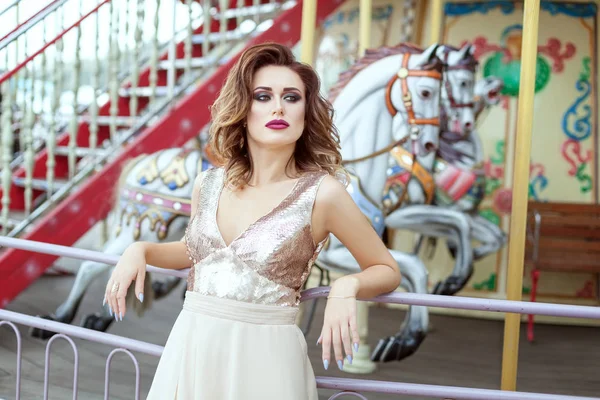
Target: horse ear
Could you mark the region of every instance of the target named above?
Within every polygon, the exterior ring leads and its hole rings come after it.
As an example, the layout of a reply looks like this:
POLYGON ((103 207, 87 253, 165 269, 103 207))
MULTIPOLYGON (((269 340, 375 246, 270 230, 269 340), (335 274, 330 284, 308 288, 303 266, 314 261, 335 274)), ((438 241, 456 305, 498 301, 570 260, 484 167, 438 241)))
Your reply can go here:
POLYGON ((469 44, 469 53, 472 57, 475 53, 476 49, 475 45, 471 44, 469 44))
POLYGON ((426 49, 420 54, 414 56, 417 60, 416 66, 422 66, 431 63, 432 60, 437 56, 436 52, 440 45, 436 43, 430 46, 426 49))
POLYGON ((474 53, 474 46, 471 44, 467 42, 459 51, 458 55, 458 59, 461 60, 465 59, 473 55, 474 53))
POLYGON ((435 53, 438 59, 443 60, 444 60, 445 56, 445 53, 447 49, 446 45, 439 45, 436 49, 435 53))

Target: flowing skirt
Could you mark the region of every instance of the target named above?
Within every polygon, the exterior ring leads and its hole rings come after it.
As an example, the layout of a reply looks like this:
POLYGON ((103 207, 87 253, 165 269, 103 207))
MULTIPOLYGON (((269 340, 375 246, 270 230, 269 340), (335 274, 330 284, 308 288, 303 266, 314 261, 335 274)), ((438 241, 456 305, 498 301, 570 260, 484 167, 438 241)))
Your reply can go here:
POLYGON ((314 373, 307 355, 307 344, 301 331, 295 324, 297 308, 255 304, 207 296, 188 291, 181 311, 171 331, 160 360, 147 399, 152 400, 281 400, 318 400, 314 373))

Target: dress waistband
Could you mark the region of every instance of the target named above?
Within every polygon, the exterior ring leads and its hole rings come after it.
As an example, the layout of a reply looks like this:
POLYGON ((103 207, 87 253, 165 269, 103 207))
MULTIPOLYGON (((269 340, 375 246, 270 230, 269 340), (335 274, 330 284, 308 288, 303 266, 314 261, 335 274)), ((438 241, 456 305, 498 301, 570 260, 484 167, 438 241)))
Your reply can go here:
POLYGON ((204 295, 191 291, 186 291, 185 300, 182 308, 191 312, 203 314, 213 317, 228 319, 255 324, 274 325, 291 325, 295 324, 298 308, 281 306, 258 304, 204 295))

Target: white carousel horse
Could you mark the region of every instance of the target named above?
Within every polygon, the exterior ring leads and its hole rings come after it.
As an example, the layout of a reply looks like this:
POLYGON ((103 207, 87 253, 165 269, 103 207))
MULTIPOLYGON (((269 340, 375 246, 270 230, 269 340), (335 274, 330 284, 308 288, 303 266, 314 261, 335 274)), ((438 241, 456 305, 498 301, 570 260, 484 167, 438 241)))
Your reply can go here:
MULTIPOLYGON (((462 211, 470 215, 472 226, 471 237, 482 244, 473 249, 473 259, 477 260, 496 252, 506 244, 506 234, 495 224, 479 215, 478 211, 485 194, 486 179, 483 165, 484 159, 484 152, 480 137, 476 129, 463 132, 442 131, 436 166, 436 179, 437 187, 435 203, 439 205, 462 211), (448 185, 449 179, 462 182, 458 185, 448 185), (447 173, 442 173, 445 168, 447 173)), ((503 85, 502 79, 494 77, 487 77, 477 82, 475 86, 475 102, 473 108, 476 118, 487 108, 498 104, 499 100, 498 95, 503 85)), ((453 253, 455 244, 451 240, 447 243, 453 253)))
MULTIPOLYGON (((448 46, 441 47, 437 54, 444 61, 443 82, 441 98, 441 125, 440 150, 434 162, 434 172, 428 169, 429 179, 421 178, 422 181, 435 181, 435 195, 432 188, 428 193, 428 205, 412 205, 390 216, 390 225, 397 229, 410 229, 429 236, 446 237, 454 246, 456 261, 453 273, 448 279, 435 285, 434 294, 453 294, 462 288, 472 274, 472 261, 478 253, 470 247, 466 237, 474 238, 485 243, 492 252, 500 248, 491 244, 503 244, 502 237, 489 229, 484 233, 476 209, 484 193, 485 185, 484 175, 481 179, 460 179, 458 170, 471 178, 475 164, 464 165, 454 165, 455 159, 442 158, 445 149, 456 144, 456 140, 450 143, 448 137, 459 137, 463 140, 480 144, 478 136, 474 129, 474 120, 484 107, 483 102, 494 97, 501 87, 496 79, 488 79, 477 85, 481 92, 479 98, 475 100, 474 83, 477 62, 472 55, 472 47, 468 44, 459 49, 448 46), (454 200, 470 207, 458 207, 448 201, 440 202, 440 198, 454 200), (457 245, 456 237, 462 238, 463 244, 457 245), (450 224, 446 224, 449 217, 454 221, 450 224), (448 208, 440 213, 441 207, 448 208)), ((396 336, 381 339, 372 355, 372 360, 384 362, 403 359, 407 355, 401 351, 405 333, 401 330, 396 336)), ((410 165, 394 162, 388 172, 389 184, 386 189, 385 202, 390 200, 390 189, 401 193, 405 188, 408 172, 410 165), (404 183, 398 183, 399 178, 404 175, 404 183)), ((469 148, 483 160, 483 151, 480 145, 469 148)), ((422 241, 421 236, 415 249, 417 255, 422 241)), ((496 231, 502 233, 496 226, 496 231)), ((459 150, 462 143, 458 143, 459 150)))
MULTIPOLYGON (((346 72, 340 75, 340 80, 332 89, 331 98, 335 111, 335 123, 340 135, 342 157, 352 180, 347 188, 356 203, 371 222, 376 232, 383 237, 385 228, 389 226, 382 196, 386 183, 389 160, 396 155, 402 156, 401 146, 408 147, 409 161, 429 159, 433 160, 439 139, 439 104, 441 80, 441 63, 436 54, 437 44, 423 50, 405 43, 394 47, 386 47, 370 50, 346 72)), ((427 271, 423 263, 417 256, 390 250, 401 270, 403 277, 401 286, 409 292, 427 293, 427 271)), ((360 271, 359 267, 351 254, 333 234, 328 245, 319 255, 317 262, 320 267, 345 274, 360 271)), ((405 318, 404 329, 404 340, 399 351, 405 354, 412 354, 421 343, 427 332, 428 316, 426 307, 411 307, 405 318)), ((345 371, 366 373, 374 370, 374 365, 369 359, 369 350, 366 342, 368 305, 359 301, 357 311, 359 320, 361 344, 352 364, 343 366, 345 371)), ((409 186, 412 202, 425 202, 423 190, 418 184, 409 186)), ((400 197, 398 203, 404 203, 400 197)))
MULTIPOLYGON (((104 254, 121 255, 126 248, 135 241, 166 242, 180 240, 187 225, 191 211, 191 199, 194 177, 211 166, 200 150, 194 149, 170 148, 155 153, 140 156, 128 162, 121 173, 118 187, 117 200, 110 219, 112 219, 109 239, 103 249, 104 254)), ((72 323, 87 287, 98 277, 111 271, 113 266, 93 261, 85 261, 78 270, 75 281, 67 299, 50 315, 46 315, 41 318, 67 323, 72 323)), ((166 296, 181 280, 175 277, 168 277, 154 283, 147 273, 144 304, 131 301, 139 315, 151 306, 153 300, 166 296)), ((100 311, 85 316, 82 321, 82 326, 99 331, 106 331, 114 319, 109 313, 107 308, 99 305, 100 311)), ((34 328, 30 333, 34 337, 46 339, 52 336, 54 332, 34 328)))

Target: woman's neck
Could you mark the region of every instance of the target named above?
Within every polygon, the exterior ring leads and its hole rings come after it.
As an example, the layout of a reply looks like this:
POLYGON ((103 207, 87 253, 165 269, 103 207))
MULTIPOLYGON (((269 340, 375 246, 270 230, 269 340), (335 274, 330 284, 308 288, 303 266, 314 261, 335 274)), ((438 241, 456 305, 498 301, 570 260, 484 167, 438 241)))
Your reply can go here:
POLYGON ((252 175, 248 184, 251 186, 257 187, 287 180, 298 175, 293 158, 294 148, 289 150, 277 149, 255 148, 250 151, 250 155, 253 169, 252 175))

